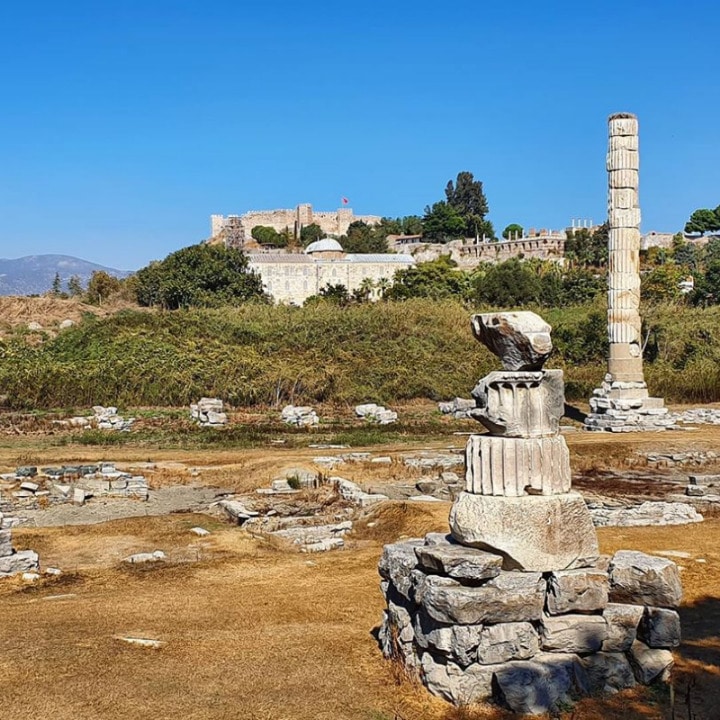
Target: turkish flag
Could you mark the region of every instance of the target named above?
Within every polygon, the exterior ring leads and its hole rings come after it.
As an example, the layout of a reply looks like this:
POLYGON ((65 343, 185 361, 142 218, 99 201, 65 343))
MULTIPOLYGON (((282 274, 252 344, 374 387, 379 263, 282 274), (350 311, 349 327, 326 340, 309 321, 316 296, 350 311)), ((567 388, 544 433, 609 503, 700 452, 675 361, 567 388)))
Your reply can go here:
POLYGON ((344 197, 342 197, 342 203, 345 205, 347 205, 349 202, 348 198, 344 197))

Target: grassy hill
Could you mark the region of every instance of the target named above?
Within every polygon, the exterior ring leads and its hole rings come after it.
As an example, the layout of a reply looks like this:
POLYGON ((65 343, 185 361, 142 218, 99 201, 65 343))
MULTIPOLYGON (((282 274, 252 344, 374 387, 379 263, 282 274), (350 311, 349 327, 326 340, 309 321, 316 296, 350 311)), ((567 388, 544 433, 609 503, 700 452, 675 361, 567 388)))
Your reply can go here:
MULTIPOLYGON (((477 379, 498 366, 498 361, 471 337, 468 308, 453 301, 414 300, 340 308, 326 303, 304 308, 247 304, 243 307, 165 312, 126 310, 105 318, 86 315, 81 323, 54 336, 40 337, 21 328, 8 331, 0 346, 0 391, 8 396, 9 405, 19 408, 81 407, 96 404, 182 406, 203 395, 218 396, 233 405, 318 402, 352 403, 371 400, 385 403, 416 398, 445 399, 457 395, 468 396, 477 379)), ((720 400, 720 308, 697 309, 668 306, 647 310, 646 378, 652 392, 671 400, 704 402, 720 400)), ((568 399, 586 399, 605 375, 605 311, 601 305, 587 305, 541 312, 553 326, 556 352, 548 366, 565 368, 568 399)))

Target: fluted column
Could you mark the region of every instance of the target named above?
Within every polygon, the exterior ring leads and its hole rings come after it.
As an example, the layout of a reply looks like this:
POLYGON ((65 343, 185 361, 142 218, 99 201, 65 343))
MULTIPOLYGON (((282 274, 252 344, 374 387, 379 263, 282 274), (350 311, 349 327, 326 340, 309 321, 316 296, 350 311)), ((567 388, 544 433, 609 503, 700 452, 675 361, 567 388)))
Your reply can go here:
POLYGON ((619 113, 609 117, 609 143, 607 159, 608 183, 609 260, 608 277, 608 328, 610 347, 608 371, 614 381, 644 383, 641 349, 640 286, 639 261, 640 239, 640 213, 638 191, 639 177, 638 126, 637 118, 633 114, 619 113))

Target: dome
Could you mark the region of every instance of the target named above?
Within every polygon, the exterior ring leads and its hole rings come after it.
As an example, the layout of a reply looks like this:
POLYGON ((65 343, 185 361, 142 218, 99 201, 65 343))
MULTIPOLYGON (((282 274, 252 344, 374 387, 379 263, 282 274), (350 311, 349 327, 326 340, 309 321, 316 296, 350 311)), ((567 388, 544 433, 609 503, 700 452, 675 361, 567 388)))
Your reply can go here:
POLYGON ((308 254, 319 252, 344 252, 342 247, 337 240, 330 238, 324 238, 313 242, 308 245, 304 252, 308 254))

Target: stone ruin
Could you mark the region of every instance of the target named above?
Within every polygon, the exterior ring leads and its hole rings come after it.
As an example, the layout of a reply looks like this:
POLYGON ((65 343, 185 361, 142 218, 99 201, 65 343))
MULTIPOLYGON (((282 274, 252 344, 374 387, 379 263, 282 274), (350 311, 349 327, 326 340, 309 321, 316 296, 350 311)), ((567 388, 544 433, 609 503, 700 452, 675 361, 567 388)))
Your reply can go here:
POLYGON ((14 519, 4 515, 0 511, 0 578, 6 577, 20 573, 36 573, 39 568, 39 558, 37 553, 31 550, 17 551, 13 549, 12 544, 11 529, 15 523, 14 519))
POLYGON ((403 663, 431 692, 459 705, 491 700, 520 713, 554 712, 575 698, 666 680, 674 661, 670 649, 680 643, 678 607, 682 592, 677 565, 667 559, 624 550, 610 558, 601 556, 591 517, 581 495, 572 492, 568 447, 558 428, 564 405, 563 371, 541 369, 552 349, 549 325, 531 311, 475 315, 471 322, 475 336, 502 360, 503 368, 481 379, 472 393, 477 404, 472 413, 490 432, 468 438, 465 462, 465 487, 450 512, 450 535, 435 533, 385 546, 379 567, 387 607, 378 636, 385 656, 403 663))
POLYGON ((374 403, 366 403, 355 406, 355 412, 356 416, 363 419, 368 422, 383 425, 392 424, 396 422, 398 418, 398 414, 394 411, 374 403))
POLYGON ((585 421, 586 430, 625 432, 648 430, 664 430, 675 425, 674 418, 669 414, 662 398, 650 398, 643 372, 640 302, 639 252, 640 248, 639 163, 638 122, 633 114, 619 113, 609 117, 609 142, 607 158, 608 188, 609 257, 608 262, 608 334, 610 346, 607 373, 600 388, 595 389, 590 400, 590 412, 585 421))
POLYGON ((202 397, 198 402, 190 405, 191 418, 200 425, 206 427, 218 427, 228 424, 228 418, 223 409, 223 400, 216 398, 212 398, 202 397))

